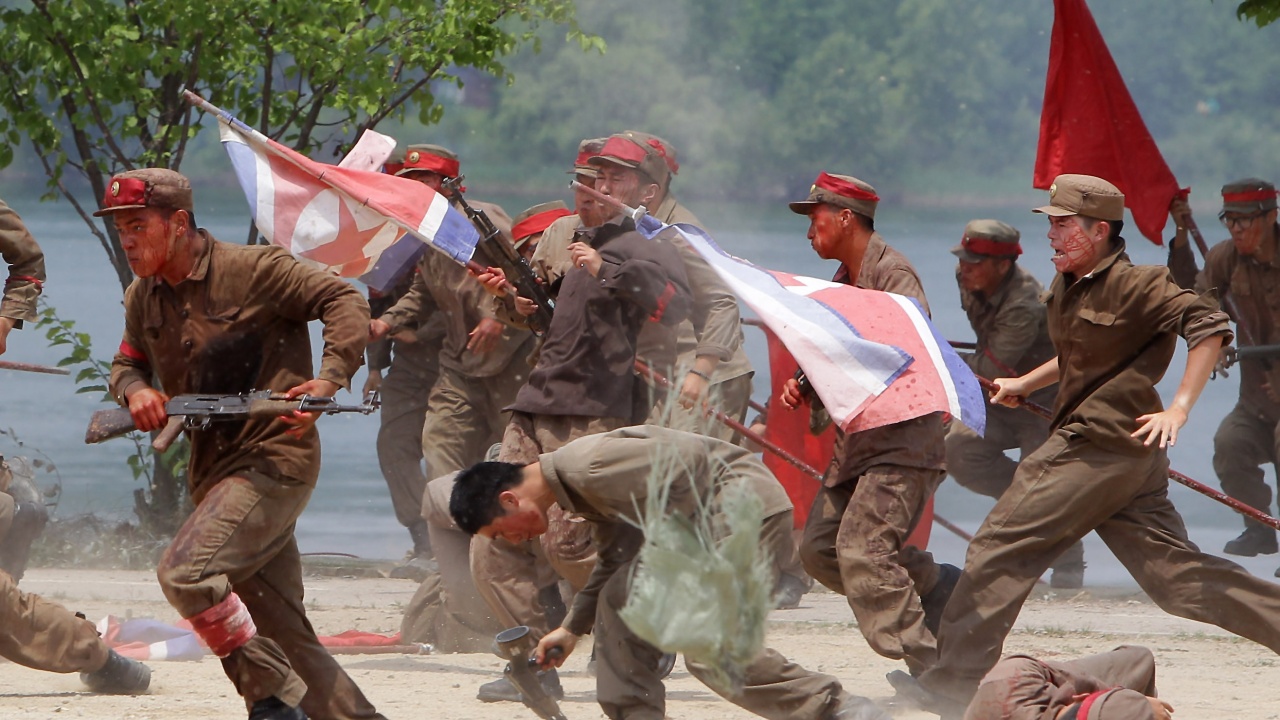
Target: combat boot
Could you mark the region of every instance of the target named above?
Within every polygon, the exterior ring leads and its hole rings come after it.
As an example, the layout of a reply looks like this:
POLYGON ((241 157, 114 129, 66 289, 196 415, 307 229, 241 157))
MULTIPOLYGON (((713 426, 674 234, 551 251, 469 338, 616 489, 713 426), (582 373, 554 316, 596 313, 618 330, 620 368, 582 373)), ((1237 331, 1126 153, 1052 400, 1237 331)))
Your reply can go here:
POLYGON ((944 611, 962 573, 961 569, 953 565, 940 562, 938 566, 939 575, 934 587, 920 598, 922 608, 925 618, 925 626, 935 637, 939 631, 944 611))
POLYGON ((1062 564, 1053 568, 1049 583, 1051 588, 1058 589, 1082 589, 1084 572, 1086 564, 1082 561, 1062 564))
POLYGON ((150 668, 141 662, 123 657, 110 649, 106 663, 96 671, 80 673, 81 681, 93 692, 107 694, 134 695, 146 692, 149 686, 151 674, 150 668))
POLYGON ((801 578, 786 574, 781 574, 774 595, 775 609, 793 609, 799 607, 803 597, 811 587, 812 581, 807 578, 801 578))
POLYGON ((1261 554, 1265 555, 1274 554, 1280 551, 1277 542, 1276 531, 1269 527, 1248 522, 1244 531, 1236 538, 1225 544, 1223 551, 1226 554, 1245 557, 1253 557, 1261 554))
POLYGON ((255 702, 249 711, 249 720, 308 720, 304 711, 298 707, 288 706, 275 695, 255 702))
POLYGON ((892 720, 891 716, 869 699, 865 697, 853 695, 846 692, 842 692, 835 706, 829 711, 824 720, 892 720))
MULTIPOLYGON (((522 702, 522 696, 518 689, 505 677, 481 685, 476 698, 483 702, 522 702)), ((539 671, 535 674, 544 689, 555 701, 563 699, 564 693, 555 668, 539 671)))

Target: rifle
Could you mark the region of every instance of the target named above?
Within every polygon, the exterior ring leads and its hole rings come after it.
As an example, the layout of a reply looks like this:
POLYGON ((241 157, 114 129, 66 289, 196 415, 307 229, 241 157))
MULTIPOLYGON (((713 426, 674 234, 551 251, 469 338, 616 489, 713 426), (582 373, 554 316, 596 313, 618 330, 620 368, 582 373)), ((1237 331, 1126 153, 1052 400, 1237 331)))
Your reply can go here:
MULTIPOLYGON (((152 448, 163 453, 184 429, 205 429, 213 422, 242 421, 247 419, 272 418, 288 414, 293 411, 327 413, 356 412, 369 415, 381 406, 377 391, 367 393, 361 405, 340 405, 331 397, 303 395, 292 398, 267 390, 234 395, 203 395, 193 394, 174 396, 164 406, 169 419, 164 429, 152 440, 152 448)), ((102 409, 93 413, 85 435, 85 444, 94 444, 137 430, 128 408, 102 409)))
MULTIPOLYGON (((500 656, 508 660, 508 664, 504 670, 504 676, 519 690, 523 704, 544 720, 566 720, 554 699, 546 692, 533 669, 537 667, 536 660, 530 656, 531 651, 537 646, 529 626, 517 626, 498 633, 494 639, 500 656)), ((549 656, 556 657, 558 653, 562 655, 562 650, 558 646, 548 651, 549 656)))
POLYGON ((537 309, 527 320, 530 329, 538 335, 545 333, 549 327, 554 309, 554 302, 527 262, 503 237, 484 211, 475 209, 468 204, 460 189, 465 176, 443 180, 442 189, 446 197, 461 208, 480 234, 480 240, 477 245, 494 265, 502 270, 506 279, 516 290, 517 296, 526 298, 536 304, 537 309))
POLYGON ((1236 356, 1238 360, 1268 360, 1280 357, 1280 344, 1271 344, 1269 345, 1247 345, 1238 347, 1235 352, 1236 356))

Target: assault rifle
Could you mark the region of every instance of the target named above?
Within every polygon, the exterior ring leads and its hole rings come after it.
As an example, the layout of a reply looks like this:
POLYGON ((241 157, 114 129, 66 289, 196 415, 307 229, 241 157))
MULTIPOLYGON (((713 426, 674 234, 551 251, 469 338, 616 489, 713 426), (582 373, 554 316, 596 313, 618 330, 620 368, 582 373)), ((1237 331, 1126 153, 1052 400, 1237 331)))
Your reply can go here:
POLYGON ((460 207, 480 234, 480 240, 477 245, 494 265, 502 270, 508 283, 516 289, 518 297, 523 297, 535 303, 538 309, 526 319, 530 329, 538 335, 545 333, 549 327, 554 310, 554 302, 534 273, 526 260, 502 237, 501 233, 483 210, 477 210, 468 204, 460 189, 465 176, 445 180, 442 185, 443 192, 448 199, 460 207))
POLYGON ((1236 356, 1238 360, 1268 360, 1280 358, 1280 344, 1272 344, 1270 345, 1249 345, 1238 347, 1235 352, 1236 356))
MULTIPOLYGON (((331 397, 303 395, 291 398, 269 391, 258 391, 237 395, 202 395, 192 394, 175 396, 164 404, 169 419, 168 423, 152 442, 153 448, 160 452, 165 451, 184 429, 205 429, 213 422, 240 421, 253 418, 272 418, 289 414, 294 411, 332 414, 344 412, 357 412, 367 415, 379 408, 380 404, 377 391, 370 391, 360 405, 340 405, 331 397)), ((85 444, 93 444, 134 431, 136 427, 128 408, 102 409, 93 413, 85 435, 85 444)))

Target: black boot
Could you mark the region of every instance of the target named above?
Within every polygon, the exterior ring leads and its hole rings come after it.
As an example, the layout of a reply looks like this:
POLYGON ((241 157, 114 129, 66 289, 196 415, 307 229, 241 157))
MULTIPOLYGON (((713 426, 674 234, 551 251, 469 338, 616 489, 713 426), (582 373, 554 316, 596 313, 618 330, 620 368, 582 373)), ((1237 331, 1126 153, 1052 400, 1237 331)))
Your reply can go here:
POLYGON ((962 573, 961 569, 953 565, 941 563, 938 566, 939 575, 934 587, 920 598, 926 627, 936 638, 946 605, 955 588, 962 573))
POLYGON ((135 695, 147 692, 151 675, 149 667, 138 661, 126 658, 111 650, 105 664, 96 671, 80 673, 81 681, 92 691, 105 694, 135 695))
POLYGON ((298 707, 289 706, 275 696, 272 696, 255 702, 249 712, 249 720, 307 720, 307 715, 298 707))
MULTIPOLYGON (((505 676, 498 679, 482 685, 477 694, 477 699, 483 702, 521 702, 521 693, 505 676)), ((563 700, 564 694, 556 669, 552 668, 547 670, 537 671, 536 676, 546 692, 555 700, 563 700)))
POLYGON ((1261 554, 1266 555, 1278 553, 1276 530, 1269 527, 1249 522, 1242 533, 1236 538, 1225 544, 1223 551, 1226 554, 1245 557, 1253 557, 1261 554))

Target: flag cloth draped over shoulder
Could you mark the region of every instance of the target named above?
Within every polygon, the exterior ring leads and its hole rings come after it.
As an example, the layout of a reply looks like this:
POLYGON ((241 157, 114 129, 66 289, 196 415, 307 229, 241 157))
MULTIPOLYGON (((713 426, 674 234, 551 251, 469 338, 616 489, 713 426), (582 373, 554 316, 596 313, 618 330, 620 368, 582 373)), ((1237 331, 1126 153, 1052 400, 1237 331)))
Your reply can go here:
POLYGON ((1176 179, 1149 133, 1097 26, 1084 0, 1054 0, 1055 13, 1033 186, 1047 190, 1057 175, 1067 173, 1094 175, 1110 181, 1122 191, 1140 233, 1159 246, 1173 197, 1180 192, 1176 179))
POLYGON ((470 260, 479 236, 473 225, 442 196, 422 183, 363 168, 379 166, 395 143, 387 137, 367 131, 350 155, 337 166, 317 162, 273 141, 222 112, 219 117, 221 137, 247 199, 257 228, 271 243, 284 247, 297 257, 344 277, 358 278, 377 290, 384 290, 430 246, 445 253, 461 264, 470 260))
POLYGON ((641 232, 651 237, 671 226, 709 263, 743 301, 756 312, 798 362, 833 419, 846 432, 857 432, 913 419, 933 412, 947 412, 980 434, 985 430, 985 399, 976 378, 925 315, 915 300, 903 296, 761 268, 726 253, 703 230, 687 225, 665 226, 649 216, 641 222, 641 232))

